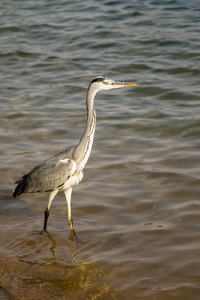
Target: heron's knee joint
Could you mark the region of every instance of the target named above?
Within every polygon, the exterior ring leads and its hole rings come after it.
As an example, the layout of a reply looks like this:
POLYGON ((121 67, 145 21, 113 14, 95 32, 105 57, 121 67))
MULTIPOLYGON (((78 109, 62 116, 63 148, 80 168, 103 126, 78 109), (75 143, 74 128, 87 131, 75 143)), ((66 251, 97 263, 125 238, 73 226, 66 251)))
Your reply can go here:
POLYGON ((45 217, 48 218, 49 216, 49 211, 48 207, 47 207, 44 213, 45 217))
POLYGON ((68 220, 68 221, 71 231, 75 230, 73 228, 73 222, 71 218, 69 219, 68 220))

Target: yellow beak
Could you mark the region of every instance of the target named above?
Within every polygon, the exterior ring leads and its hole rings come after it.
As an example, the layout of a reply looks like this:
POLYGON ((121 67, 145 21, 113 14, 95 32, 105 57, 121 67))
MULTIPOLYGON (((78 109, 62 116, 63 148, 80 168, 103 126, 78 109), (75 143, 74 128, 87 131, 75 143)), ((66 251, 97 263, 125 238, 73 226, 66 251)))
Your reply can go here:
POLYGON ((134 83, 124 82, 114 81, 116 82, 114 82, 111 84, 117 87, 133 86, 137 86, 138 85, 134 83))

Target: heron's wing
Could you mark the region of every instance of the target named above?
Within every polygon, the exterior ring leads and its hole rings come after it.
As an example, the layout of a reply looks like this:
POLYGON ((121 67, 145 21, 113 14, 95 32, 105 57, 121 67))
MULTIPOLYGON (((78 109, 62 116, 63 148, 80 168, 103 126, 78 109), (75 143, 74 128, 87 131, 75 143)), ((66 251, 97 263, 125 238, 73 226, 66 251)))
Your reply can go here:
POLYGON ((56 158, 51 158, 46 161, 41 165, 37 166, 19 180, 18 185, 20 185, 20 184, 24 186, 24 191, 22 192, 44 192, 51 191, 63 185, 75 171, 76 169, 76 163, 71 159, 61 159, 57 160, 56 158))

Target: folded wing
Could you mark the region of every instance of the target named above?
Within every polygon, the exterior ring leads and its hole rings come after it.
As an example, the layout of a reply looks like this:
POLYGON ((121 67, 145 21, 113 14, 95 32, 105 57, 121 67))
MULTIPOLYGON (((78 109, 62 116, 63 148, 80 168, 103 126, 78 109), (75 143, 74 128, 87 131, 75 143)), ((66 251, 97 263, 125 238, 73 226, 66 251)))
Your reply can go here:
POLYGON ((15 197, 23 193, 46 192, 54 190, 58 188, 64 184, 69 178, 69 177, 73 175, 76 169, 76 163, 71 159, 62 159, 58 160, 54 159, 49 159, 42 164, 37 166, 28 173, 21 178, 16 182, 18 184, 14 191, 13 196, 15 197))

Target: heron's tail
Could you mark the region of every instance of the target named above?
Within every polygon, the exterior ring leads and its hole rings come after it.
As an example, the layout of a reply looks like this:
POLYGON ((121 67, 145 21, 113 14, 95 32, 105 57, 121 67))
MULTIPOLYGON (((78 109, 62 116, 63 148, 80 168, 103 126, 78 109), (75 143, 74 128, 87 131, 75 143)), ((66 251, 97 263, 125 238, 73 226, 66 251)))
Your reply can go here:
POLYGON ((28 175, 24 175, 22 178, 15 182, 17 184, 18 184, 13 193, 13 196, 14 198, 25 192, 27 189, 27 183, 28 175))

